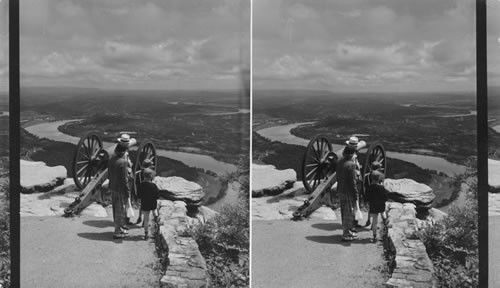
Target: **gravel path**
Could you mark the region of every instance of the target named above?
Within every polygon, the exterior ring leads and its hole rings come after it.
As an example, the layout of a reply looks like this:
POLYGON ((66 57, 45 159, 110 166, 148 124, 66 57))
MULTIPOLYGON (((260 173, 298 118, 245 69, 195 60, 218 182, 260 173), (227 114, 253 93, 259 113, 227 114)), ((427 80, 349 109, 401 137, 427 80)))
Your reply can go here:
POLYGON ((488 235, 488 241, 489 245, 488 250, 488 260, 489 264, 488 275, 488 287, 500 287, 500 250, 497 248, 500 246, 499 242, 500 236, 500 216, 494 216, 492 217, 488 217, 488 224, 489 228, 488 235))
POLYGON ((270 287, 383 287, 384 281, 384 275, 380 271, 385 265, 382 242, 374 243, 369 242, 372 236, 371 230, 362 228, 358 234, 358 240, 351 242, 341 242, 342 228, 339 220, 334 221, 318 220, 308 220, 297 222, 286 220, 266 221, 252 221, 252 266, 251 275, 253 288, 270 287))
POLYGON ((160 275, 152 268, 157 262, 153 240, 142 240, 143 230, 138 226, 131 227, 129 237, 123 240, 112 240, 113 225, 112 217, 103 218, 85 217, 66 218, 53 216, 45 217, 21 217, 21 287, 158 287, 160 275))

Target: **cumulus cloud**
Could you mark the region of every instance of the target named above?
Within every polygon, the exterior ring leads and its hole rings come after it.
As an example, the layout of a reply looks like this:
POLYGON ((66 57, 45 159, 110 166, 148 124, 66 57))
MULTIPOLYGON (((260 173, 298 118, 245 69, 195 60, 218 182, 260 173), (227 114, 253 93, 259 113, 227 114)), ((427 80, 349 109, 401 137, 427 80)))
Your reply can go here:
POLYGON ((175 89, 211 87, 217 87, 217 78, 223 78, 217 88, 236 87, 230 81, 229 69, 235 65, 249 65, 249 48, 241 45, 249 46, 250 20, 250 6, 247 0, 216 0, 212 1, 178 0, 165 1, 155 0, 140 1, 130 0, 91 0, 87 1, 67 0, 25 0, 21 5, 21 69, 23 82, 32 85, 41 85, 58 83, 75 83, 100 87, 108 85, 106 81, 117 83, 123 82, 132 86, 160 89, 175 83, 175 89), (207 86, 207 82, 200 81, 198 86, 195 79, 210 79, 214 82, 207 86))
POLYGON ((463 88, 470 90, 475 89, 475 59, 475 8, 472 1, 466 0, 421 1, 381 0, 330 1, 326 0, 310 1, 301 0, 292 2, 254 0, 254 8, 255 26, 254 31, 253 72, 257 89, 262 87, 285 88, 292 82, 294 86, 309 89, 330 89, 361 90, 367 87, 389 90, 397 86, 399 90, 413 90, 421 88, 441 90, 463 88), (453 86, 447 87, 442 84, 447 81, 455 81, 453 86), (289 26, 293 28, 292 33, 287 33, 289 26))

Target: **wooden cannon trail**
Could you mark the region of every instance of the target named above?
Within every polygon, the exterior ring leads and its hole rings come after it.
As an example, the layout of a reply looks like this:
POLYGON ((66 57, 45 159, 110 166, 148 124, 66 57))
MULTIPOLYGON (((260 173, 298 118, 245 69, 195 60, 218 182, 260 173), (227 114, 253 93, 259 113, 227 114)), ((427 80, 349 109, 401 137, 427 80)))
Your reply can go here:
MULTIPOLYGON (((82 191, 72 204, 65 210, 65 216, 77 215, 82 209, 89 205, 95 194, 100 191, 102 184, 107 178, 108 171, 107 166, 107 161, 114 152, 116 145, 111 146, 107 149, 103 149, 103 145, 99 136, 95 132, 90 132, 81 138, 76 148, 73 160, 73 178, 75 183, 82 191)), ((136 199, 136 186, 143 181, 142 172, 146 167, 155 171, 158 165, 156 150, 153 144, 150 140, 144 140, 140 145, 137 151, 136 159, 132 168, 132 200, 136 199)), ((136 141, 133 137, 128 145, 132 146, 136 144, 136 141)))
MULTIPOLYGON (((322 205, 324 198, 329 196, 328 191, 336 182, 336 165, 338 160, 342 155, 343 149, 334 152, 331 144, 327 137, 323 135, 316 135, 309 143, 305 152, 302 163, 302 180, 305 188, 312 195, 304 203, 294 214, 294 220, 299 220, 308 216, 322 205)), ((376 170, 380 172, 385 176, 387 163, 385 150, 381 142, 375 142, 368 148, 367 152, 360 156, 365 160, 360 172, 362 186, 361 195, 364 195, 364 192, 371 183, 370 173, 376 170)), ((366 142, 360 141, 358 145, 358 152, 366 149, 366 142)))

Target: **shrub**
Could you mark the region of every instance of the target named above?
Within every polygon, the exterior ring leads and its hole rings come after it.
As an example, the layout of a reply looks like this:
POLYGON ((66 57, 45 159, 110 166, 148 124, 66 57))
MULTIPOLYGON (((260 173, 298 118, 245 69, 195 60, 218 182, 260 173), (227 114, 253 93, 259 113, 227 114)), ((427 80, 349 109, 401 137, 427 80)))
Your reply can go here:
POLYGON ((240 201, 237 205, 227 205, 222 208, 221 212, 210 221, 204 225, 198 226, 192 229, 191 234, 198 244, 201 253, 206 260, 209 274, 211 279, 211 283, 213 287, 249 287, 249 210, 247 205, 244 201, 240 201))
POLYGON ((233 205, 227 205, 223 206, 219 214, 205 224, 192 228, 190 233, 197 243, 201 253, 206 261, 212 287, 249 287, 249 221, 250 217, 249 210, 249 187, 248 183, 249 173, 249 163, 248 159, 243 159, 239 161, 238 170, 223 177, 225 182, 229 182, 236 181, 240 183, 240 187, 238 203, 233 205))
POLYGON ((440 287, 477 287, 479 275, 478 246, 478 224, 476 171, 473 165, 461 176, 457 177, 457 181, 461 180, 469 184, 469 188, 465 191, 467 199, 465 207, 453 207, 449 212, 448 216, 441 221, 432 226, 427 227, 418 232, 418 236, 422 239, 426 247, 427 253, 433 262, 437 279, 440 287))
POLYGON ((10 221, 9 210, 10 212, 8 195, 9 191, 8 186, 8 181, 1 184, 0 191, 0 287, 10 287, 10 232, 9 225, 10 221))

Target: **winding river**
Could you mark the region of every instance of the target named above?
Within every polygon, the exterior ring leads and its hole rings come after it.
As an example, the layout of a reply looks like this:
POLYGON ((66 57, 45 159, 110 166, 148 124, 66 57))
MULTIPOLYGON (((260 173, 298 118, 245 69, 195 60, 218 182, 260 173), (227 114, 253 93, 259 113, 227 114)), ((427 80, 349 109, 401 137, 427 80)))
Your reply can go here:
MULTIPOLYGON (((463 173, 467 167, 458 164, 452 163, 443 158, 433 156, 414 154, 395 152, 387 151, 387 156, 393 158, 413 163, 422 168, 434 170, 450 175, 463 173)), ((262 136, 272 141, 277 141, 288 144, 307 146, 309 142, 309 140, 295 136, 290 133, 290 130, 296 127, 304 125, 309 125, 316 122, 301 122, 303 123, 298 123, 275 126, 258 130, 257 133, 262 136)), ((333 144, 333 151, 337 151, 345 147, 337 144, 333 144)))
MULTIPOLYGON (((227 173, 235 172, 237 169, 236 165, 235 165, 217 160, 210 156, 192 153, 159 149, 156 150, 158 156, 162 156, 182 162, 188 166, 199 168, 215 172, 219 175, 223 175, 227 173)), ((71 143, 76 145, 79 142, 80 138, 59 132, 58 127, 70 122, 80 121, 82 119, 73 119, 71 120, 66 120, 36 124, 25 128, 28 132, 41 138, 45 138, 56 141, 71 143)), ((116 143, 108 142, 103 142, 104 149, 105 148, 109 147, 116 143)))

